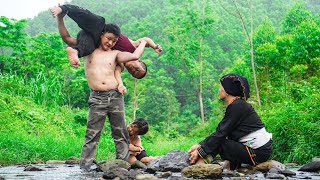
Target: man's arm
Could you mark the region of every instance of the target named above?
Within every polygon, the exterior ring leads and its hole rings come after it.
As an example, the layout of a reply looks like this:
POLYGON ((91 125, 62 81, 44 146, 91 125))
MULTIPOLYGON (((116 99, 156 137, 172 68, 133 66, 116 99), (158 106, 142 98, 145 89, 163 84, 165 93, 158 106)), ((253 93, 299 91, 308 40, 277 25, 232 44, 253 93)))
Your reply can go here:
POLYGON ((151 38, 147 37, 144 37, 139 39, 135 41, 134 41, 130 39, 129 38, 130 42, 134 45, 132 46, 138 47, 140 45, 141 41, 141 40, 145 40, 147 42, 146 47, 150 47, 153 48, 159 55, 162 51, 162 47, 158 44, 155 44, 153 40, 151 38))
POLYGON ((117 55, 116 59, 118 63, 123 63, 135 60, 138 60, 141 56, 143 52, 147 42, 145 40, 141 40, 141 43, 140 44, 133 53, 127 52, 119 52, 117 55))
POLYGON ((126 88, 123 84, 123 82, 121 78, 121 67, 117 65, 114 73, 116 81, 118 82, 118 91, 122 94, 126 93, 126 88))
POLYGON ((65 26, 63 18, 63 15, 61 14, 60 13, 57 17, 58 27, 59 33, 62 39, 68 46, 72 47, 76 45, 77 44, 77 40, 75 38, 71 37, 68 31, 65 26))

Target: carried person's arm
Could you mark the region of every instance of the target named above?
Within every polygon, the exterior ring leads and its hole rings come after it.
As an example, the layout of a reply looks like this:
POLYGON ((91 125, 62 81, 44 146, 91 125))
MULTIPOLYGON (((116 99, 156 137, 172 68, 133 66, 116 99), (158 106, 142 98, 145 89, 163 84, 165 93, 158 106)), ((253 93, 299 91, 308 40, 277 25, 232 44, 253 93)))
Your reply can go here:
POLYGON ((138 60, 141 56, 144 50, 145 46, 147 42, 145 40, 141 40, 141 43, 140 44, 133 53, 127 52, 119 52, 117 55, 116 59, 118 63, 123 63, 135 60, 138 60))
POLYGON ((126 88, 123 84, 123 82, 121 78, 121 67, 117 65, 115 71, 115 78, 118 83, 118 88, 117 88, 120 93, 123 94, 127 92, 126 88))
POLYGON ((134 45, 132 46, 138 47, 143 39, 144 40, 147 42, 146 47, 150 47, 153 48, 159 55, 162 51, 162 47, 158 44, 155 44, 153 40, 151 38, 147 37, 144 37, 139 39, 135 41, 134 41, 130 39, 129 38, 130 42, 134 45))

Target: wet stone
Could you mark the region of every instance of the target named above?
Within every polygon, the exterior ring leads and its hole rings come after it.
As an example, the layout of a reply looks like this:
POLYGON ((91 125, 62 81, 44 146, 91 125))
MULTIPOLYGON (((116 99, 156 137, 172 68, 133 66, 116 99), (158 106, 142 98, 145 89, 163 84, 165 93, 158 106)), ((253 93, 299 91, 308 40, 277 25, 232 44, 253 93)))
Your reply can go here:
POLYGON ((79 164, 80 162, 80 160, 73 156, 71 157, 65 161, 65 164, 79 164))
POLYGON ((136 180, 157 180, 160 179, 152 175, 148 175, 142 174, 141 175, 137 175, 136 178, 136 180))
POLYGON ((313 161, 311 162, 306 164, 301 167, 298 171, 313 172, 315 172, 320 171, 320 161, 313 161))
POLYGON ((38 167, 34 166, 28 166, 23 170, 26 171, 44 171, 44 170, 38 167))
POLYGON ((64 164, 65 162, 66 161, 56 160, 49 160, 45 162, 47 163, 45 164, 64 164))
POLYGON ((296 174, 296 173, 292 171, 285 169, 287 170, 283 170, 279 171, 279 173, 284 175, 287 176, 295 176, 296 174))
POLYGON ((172 174, 172 172, 168 171, 166 172, 156 172, 155 175, 156 177, 161 178, 167 178, 171 176, 172 174))
POLYGON ((130 174, 128 170, 123 168, 116 168, 112 169, 104 173, 103 176, 104 179, 113 179, 117 177, 119 177, 121 179, 128 179, 128 178, 130 174))
POLYGON ((267 173, 266 178, 269 179, 286 179, 286 177, 282 174, 271 173, 267 173))

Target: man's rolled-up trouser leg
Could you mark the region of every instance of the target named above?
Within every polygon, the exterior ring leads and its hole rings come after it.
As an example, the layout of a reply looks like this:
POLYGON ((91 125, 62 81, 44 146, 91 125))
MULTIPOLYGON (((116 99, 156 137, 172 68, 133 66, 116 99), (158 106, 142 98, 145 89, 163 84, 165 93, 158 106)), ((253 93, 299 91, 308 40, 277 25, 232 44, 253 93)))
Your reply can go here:
POLYGON ((129 156, 129 145, 130 141, 124 117, 124 102, 123 95, 117 91, 114 91, 113 95, 112 93, 110 104, 111 102, 110 110, 108 114, 109 120, 111 126, 112 136, 114 140, 116 149, 116 159, 121 159, 127 161, 129 156))
POLYGON ((82 149, 80 161, 80 168, 89 170, 91 165, 92 165, 94 159, 97 146, 98 143, 100 138, 101 132, 104 126, 106 115, 105 105, 100 103, 101 101, 97 99, 92 97, 92 95, 90 95, 88 103, 89 103, 90 109, 88 117, 86 132, 85 139, 82 149))

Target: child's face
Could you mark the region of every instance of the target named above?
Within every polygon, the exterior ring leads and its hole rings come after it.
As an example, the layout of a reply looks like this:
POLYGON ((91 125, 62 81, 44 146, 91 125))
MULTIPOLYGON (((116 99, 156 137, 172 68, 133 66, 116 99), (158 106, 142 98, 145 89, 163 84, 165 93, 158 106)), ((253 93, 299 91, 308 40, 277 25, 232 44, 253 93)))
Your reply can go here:
POLYGON ((139 131, 139 129, 136 124, 131 124, 133 123, 129 124, 127 127, 127 130, 130 136, 138 135, 139 131))

